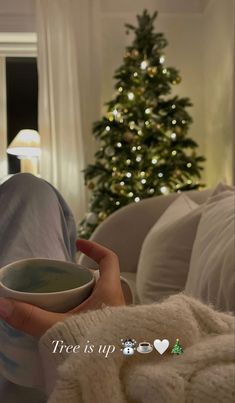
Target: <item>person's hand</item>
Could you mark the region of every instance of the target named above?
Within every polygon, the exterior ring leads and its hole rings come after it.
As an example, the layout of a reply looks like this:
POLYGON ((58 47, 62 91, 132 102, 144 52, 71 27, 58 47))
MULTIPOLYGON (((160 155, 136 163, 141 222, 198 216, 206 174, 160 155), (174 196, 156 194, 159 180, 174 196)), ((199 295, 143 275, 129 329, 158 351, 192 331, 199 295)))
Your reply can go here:
POLYGON ((100 276, 92 293, 86 300, 77 307, 65 313, 53 313, 37 307, 33 305, 11 299, 0 298, 0 318, 4 319, 8 324, 17 329, 36 337, 40 337, 52 326, 59 321, 63 321, 70 315, 88 311, 98 309, 105 305, 110 306, 115 306, 124 305, 125 301, 122 290, 120 280, 120 274, 118 258, 114 252, 94 242, 83 240, 77 240, 77 248, 99 264, 100 276))

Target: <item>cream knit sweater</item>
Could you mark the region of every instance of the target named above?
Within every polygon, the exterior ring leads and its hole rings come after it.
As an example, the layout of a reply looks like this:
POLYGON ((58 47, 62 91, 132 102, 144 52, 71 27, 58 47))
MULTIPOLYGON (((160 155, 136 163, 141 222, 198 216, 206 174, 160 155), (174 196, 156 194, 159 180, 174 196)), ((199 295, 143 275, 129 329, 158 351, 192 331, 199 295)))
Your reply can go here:
POLYGON ((219 313, 197 301, 180 294, 167 299, 164 303, 129 307, 105 308, 101 310, 73 316, 64 322, 56 325, 47 332, 40 340, 40 348, 49 395, 48 403, 143 403, 184 403, 212 403, 216 402, 231 403, 235 401, 234 322, 234 317, 228 314, 219 313), (161 356, 155 349, 150 354, 141 354, 136 352, 131 356, 125 356, 121 351, 121 339, 134 338, 137 342, 148 341, 152 344, 155 339, 168 339, 170 343, 169 351, 161 356), (73 346, 80 345, 80 350, 76 353, 68 353, 63 349, 61 353, 52 353, 54 347, 53 340, 62 340, 64 344, 73 346), (100 345, 116 345, 116 350, 105 359, 105 354, 97 352, 100 345), (177 337, 184 349, 183 355, 177 356, 170 353, 177 337), (85 346, 91 344, 95 347, 93 352, 84 352, 85 346))

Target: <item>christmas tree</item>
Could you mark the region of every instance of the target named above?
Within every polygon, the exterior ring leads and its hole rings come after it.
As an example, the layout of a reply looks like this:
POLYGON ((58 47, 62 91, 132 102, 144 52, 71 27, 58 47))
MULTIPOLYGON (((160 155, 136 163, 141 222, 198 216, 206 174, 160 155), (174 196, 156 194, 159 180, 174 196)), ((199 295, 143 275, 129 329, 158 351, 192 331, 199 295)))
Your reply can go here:
POLYGON ((165 58, 164 49, 167 45, 167 41, 162 33, 154 33, 154 23, 157 16, 157 11, 152 16, 145 10, 142 15, 137 16, 138 23, 137 27, 126 23, 127 33, 133 32, 134 36, 132 45, 127 47, 123 63, 116 71, 114 76, 116 80, 114 97, 107 105, 107 113, 99 121, 94 124, 93 131, 95 137, 100 143, 100 147, 95 155, 95 162, 85 169, 85 183, 92 192, 89 208, 90 210, 80 224, 79 231, 79 237, 89 238, 96 226, 117 209, 130 203, 139 201, 152 196, 166 194, 172 192, 196 189, 200 186, 199 181, 202 168, 203 157, 196 154, 197 143, 186 135, 192 120, 186 109, 192 105, 189 99, 170 95, 172 87, 182 81, 177 69, 165 66, 165 58))
POLYGON ((176 339, 176 342, 171 352, 173 354, 179 355, 183 354, 183 350, 180 344, 179 339, 176 339))

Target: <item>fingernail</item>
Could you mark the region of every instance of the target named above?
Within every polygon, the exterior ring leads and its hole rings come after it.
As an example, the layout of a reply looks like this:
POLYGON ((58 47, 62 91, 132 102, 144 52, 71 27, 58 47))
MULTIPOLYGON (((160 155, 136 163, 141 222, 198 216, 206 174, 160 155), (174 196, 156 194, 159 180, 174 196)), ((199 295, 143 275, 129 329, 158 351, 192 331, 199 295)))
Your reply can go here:
POLYGON ((13 308, 13 306, 11 302, 7 299, 0 297, 0 317, 4 319, 9 317, 11 315, 13 308))

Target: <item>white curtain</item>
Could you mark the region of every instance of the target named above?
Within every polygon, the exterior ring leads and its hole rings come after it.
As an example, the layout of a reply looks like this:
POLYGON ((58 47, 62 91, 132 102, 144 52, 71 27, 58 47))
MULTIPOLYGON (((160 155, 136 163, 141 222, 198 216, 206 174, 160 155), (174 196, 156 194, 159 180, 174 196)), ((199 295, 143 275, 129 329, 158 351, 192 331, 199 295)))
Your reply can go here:
MULTIPOLYGON (((86 193, 82 171, 90 160, 96 148, 91 132, 91 122, 99 116, 99 86, 94 87, 95 94, 91 87, 91 83, 94 79, 93 74, 92 54, 94 47, 93 39, 95 35, 92 22, 94 18, 95 0, 37 0, 38 61, 39 85, 39 129, 42 144, 41 175, 59 190, 68 203, 74 214, 77 221, 81 219, 87 208, 86 193)), ((99 80, 99 70, 97 68, 95 80, 99 80)))
POLYGON ((4 56, 0 56, 0 182, 6 178, 8 173, 7 166, 7 156, 6 152, 7 144, 7 123, 6 118, 7 114, 6 101, 6 81, 5 62, 5 58, 4 56))

